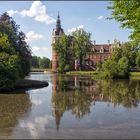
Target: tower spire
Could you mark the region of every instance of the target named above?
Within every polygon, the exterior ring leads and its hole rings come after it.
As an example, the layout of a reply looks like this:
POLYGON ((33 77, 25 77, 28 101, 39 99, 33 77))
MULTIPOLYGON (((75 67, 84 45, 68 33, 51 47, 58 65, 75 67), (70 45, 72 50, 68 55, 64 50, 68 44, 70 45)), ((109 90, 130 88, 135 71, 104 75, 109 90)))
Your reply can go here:
POLYGON ((58 13, 56 24, 56 28, 59 29, 61 28, 61 23, 59 14, 59 10, 58 13))
POLYGON ((58 10, 58 19, 60 19, 59 12, 58 10))

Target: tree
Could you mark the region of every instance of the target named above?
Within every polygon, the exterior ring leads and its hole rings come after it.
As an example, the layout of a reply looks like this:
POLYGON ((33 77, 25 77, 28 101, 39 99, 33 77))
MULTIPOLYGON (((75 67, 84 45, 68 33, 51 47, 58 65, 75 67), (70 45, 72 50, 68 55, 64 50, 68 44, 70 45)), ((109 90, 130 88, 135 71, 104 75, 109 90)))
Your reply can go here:
POLYGON ((120 44, 122 45, 118 48, 114 48, 113 51, 112 56, 112 60, 113 58, 116 62, 119 61, 120 58, 125 57, 126 57, 126 58, 128 61, 128 68, 130 69, 136 66, 136 61, 137 53, 139 48, 137 46, 133 46, 131 42, 127 42, 123 44, 120 44))
POLYGON ((112 59, 108 59, 103 63, 101 72, 104 78, 107 78, 112 79, 116 78, 118 73, 117 66, 117 62, 112 59))
MULTIPOLYGON (((125 42, 127 43, 121 44, 121 45, 118 49, 117 47, 113 48, 113 50, 111 58, 108 59, 103 63, 100 71, 101 71, 103 77, 108 78, 112 78, 110 79, 117 78, 129 78, 129 71, 135 67, 136 65, 136 58, 138 59, 137 56, 138 52, 138 48, 134 46, 129 42, 125 42)), ((138 62, 138 61, 137 59, 137 64, 138 62)))
POLYGON ((58 43, 58 40, 57 42, 53 44, 54 49, 55 48, 57 55, 58 53, 59 64, 58 71, 61 73, 63 73, 67 64, 68 50, 67 52, 69 44, 68 43, 68 36, 66 35, 62 35, 58 43))
POLYGON ((87 53, 88 52, 91 50, 91 34, 82 29, 78 30, 77 30, 74 32, 72 34, 74 38, 74 44, 75 56, 78 60, 79 58, 80 66, 80 70, 82 70, 82 67, 83 59, 87 53))
POLYGON ((30 65, 31 53, 30 49, 28 45, 25 41, 25 34, 21 31, 19 31, 19 25, 16 25, 16 22, 6 13, 5 13, 0 16, 0 90, 9 89, 13 88, 16 82, 19 78, 23 78, 29 73, 30 69, 30 65))
POLYGON ((123 57, 119 59, 118 64, 118 69, 117 67, 118 71, 118 75, 120 78, 124 78, 122 77, 127 78, 129 77, 129 68, 128 59, 125 57, 123 57))
POLYGON ((136 64, 139 69, 140 67, 140 52, 138 52, 137 55, 136 60, 136 64))
POLYGON ((132 30, 132 32, 130 36, 128 37, 133 40, 136 45, 139 45, 140 43, 140 17, 139 19, 140 15, 140 1, 138 0, 114 0, 114 1, 110 3, 112 4, 109 7, 108 5, 108 9, 112 10, 112 13, 110 18, 108 19, 114 19, 119 22, 121 22, 121 27, 124 28, 128 28, 132 30))
POLYGON ((38 57, 37 56, 33 56, 31 60, 31 64, 33 68, 39 68, 39 64, 38 57))
POLYGON ((20 73, 20 77, 24 77, 29 73, 30 69, 31 52, 31 51, 28 45, 25 40, 25 34, 21 31, 19 31, 20 28, 13 19, 14 18, 10 17, 6 12, 0 16, 0 33, 5 34, 9 37, 8 38, 10 44, 10 48, 12 48, 18 55, 19 53, 20 66, 18 67, 20 72, 18 73, 20 73))
POLYGON ((50 59, 49 59, 45 57, 44 57, 39 60, 40 62, 39 63, 39 67, 42 68, 49 68, 50 59))
POLYGON ((52 60, 50 60, 49 67, 50 68, 52 68, 52 60))
POLYGON ((8 37, 5 35, 0 34, 0 51, 1 49, 0 54, 0 90, 13 88, 14 85, 17 79, 19 79, 20 75, 18 69, 20 63, 19 58, 20 57, 16 54, 15 54, 13 50, 10 46, 10 44, 8 40, 8 37))

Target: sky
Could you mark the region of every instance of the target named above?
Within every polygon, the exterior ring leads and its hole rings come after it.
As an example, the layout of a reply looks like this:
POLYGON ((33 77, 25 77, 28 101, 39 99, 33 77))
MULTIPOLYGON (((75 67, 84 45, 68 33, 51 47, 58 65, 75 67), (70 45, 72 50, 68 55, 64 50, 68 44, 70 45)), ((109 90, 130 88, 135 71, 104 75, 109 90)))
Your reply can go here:
POLYGON ((0 14, 5 13, 3 12, 8 12, 9 15, 13 17, 13 18, 19 26, 20 24, 20 30, 21 30, 25 33, 27 42, 30 46, 32 51, 32 54, 35 55, 42 57, 47 57, 51 59, 52 57, 52 49, 51 45, 52 39, 52 31, 54 27, 55 29, 57 16, 59 11, 61 22, 61 26, 66 34, 71 34, 75 29, 79 29, 82 28, 87 31, 91 33, 91 40, 94 41, 95 39, 97 44, 106 44, 109 39, 112 44, 115 38, 119 40, 124 42, 129 40, 128 37, 130 34, 130 30, 120 28, 120 23, 119 23, 114 20, 107 20, 106 18, 111 16, 111 11, 106 9, 108 5, 109 7, 110 3, 109 1, 0 1, 0 14))

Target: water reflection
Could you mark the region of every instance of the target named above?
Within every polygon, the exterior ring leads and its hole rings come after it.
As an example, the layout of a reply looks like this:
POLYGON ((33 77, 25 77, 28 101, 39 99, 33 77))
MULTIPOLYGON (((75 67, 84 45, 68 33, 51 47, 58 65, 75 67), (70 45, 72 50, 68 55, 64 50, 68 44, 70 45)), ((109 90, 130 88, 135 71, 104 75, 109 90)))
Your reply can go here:
POLYGON ((55 117, 57 129, 59 129, 60 121, 65 111, 71 111, 75 118, 82 118, 86 115, 90 113, 90 107, 92 104, 92 102, 94 106, 97 102, 107 102, 113 104, 114 107, 121 105, 124 107, 128 108, 137 107, 140 99, 140 81, 134 80, 96 80, 98 81, 93 80, 89 77, 77 76, 70 76, 70 77, 63 75, 54 75, 52 78, 52 84, 53 82, 52 91, 52 98, 53 114, 55 117))
POLYGON ((44 80, 49 81, 49 86, 44 88, 33 90, 26 91, 26 93, 20 94, 0 94, 0 138, 7 139, 7 138, 16 139, 26 138, 29 139, 33 138, 37 139, 41 138, 44 139, 48 138, 57 139, 72 139, 78 138, 82 139, 99 138, 126 138, 131 137, 139 138, 140 118, 139 119, 140 113, 140 106, 139 102, 140 98, 140 81, 136 80, 118 80, 114 81, 106 80, 94 80, 89 77, 81 76, 71 76, 51 74, 41 74, 37 75, 30 75, 29 79, 40 80, 44 80), (132 133, 127 134, 130 130, 132 133))
POLYGON ((1 136, 3 135, 7 135, 7 136, 11 134, 13 129, 17 124, 18 123, 18 119, 24 115, 29 111, 31 107, 31 103, 30 100, 29 95, 24 93, 14 94, 8 94, 4 93, 3 95, 1 92, 0 97, 0 132, 1 136))

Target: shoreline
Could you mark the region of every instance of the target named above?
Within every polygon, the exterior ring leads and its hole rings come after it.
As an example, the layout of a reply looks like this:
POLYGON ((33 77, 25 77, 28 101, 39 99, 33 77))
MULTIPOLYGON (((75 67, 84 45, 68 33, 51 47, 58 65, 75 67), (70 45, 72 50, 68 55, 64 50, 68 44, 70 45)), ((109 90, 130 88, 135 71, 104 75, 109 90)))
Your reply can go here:
POLYGON ((14 92, 28 90, 37 89, 41 88, 46 87, 50 84, 49 83, 45 81, 32 80, 28 79, 21 79, 17 81, 14 88, 9 90, 4 89, 6 90, 0 90, 0 93, 9 92, 14 92))

